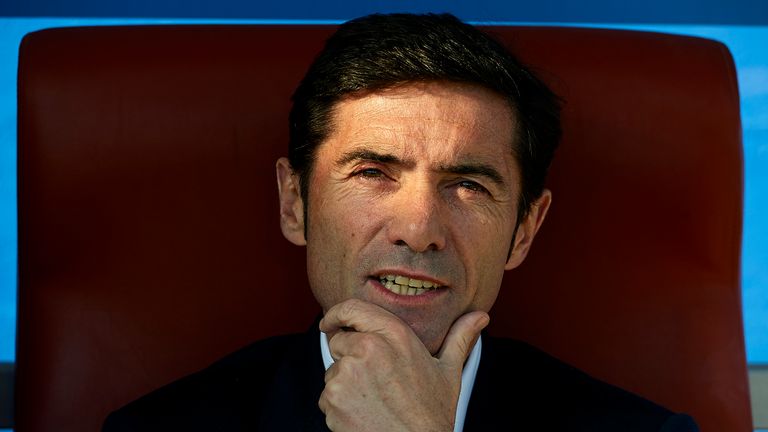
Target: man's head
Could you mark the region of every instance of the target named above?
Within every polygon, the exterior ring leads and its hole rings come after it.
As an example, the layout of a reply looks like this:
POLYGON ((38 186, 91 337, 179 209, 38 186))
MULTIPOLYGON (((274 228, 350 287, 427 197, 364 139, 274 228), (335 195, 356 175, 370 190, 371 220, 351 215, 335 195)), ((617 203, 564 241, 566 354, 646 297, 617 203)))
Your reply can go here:
POLYGON ((498 42, 472 26, 461 22, 451 15, 423 15, 393 14, 367 16, 344 23, 327 42, 324 49, 311 66, 293 96, 294 105, 289 118, 290 131, 289 160, 293 169, 301 177, 302 197, 306 199, 316 149, 325 140, 332 128, 332 111, 337 102, 349 95, 394 87, 404 83, 437 81, 473 83, 488 88, 506 99, 515 112, 516 135, 510 138, 509 146, 522 170, 522 192, 519 198, 520 218, 527 211, 530 205, 542 192, 546 173, 560 138, 559 106, 557 97, 498 42))
POLYGON ((446 15, 374 15, 346 23, 331 37, 297 89, 291 113, 289 159, 278 161, 282 230, 291 242, 308 245, 308 270, 311 288, 324 310, 352 297, 378 304, 406 321, 434 354, 456 317, 473 310, 489 310, 496 298, 504 269, 512 269, 522 262, 549 205, 549 192, 543 189, 545 175, 560 136, 557 98, 497 43, 474 28, 446 15))

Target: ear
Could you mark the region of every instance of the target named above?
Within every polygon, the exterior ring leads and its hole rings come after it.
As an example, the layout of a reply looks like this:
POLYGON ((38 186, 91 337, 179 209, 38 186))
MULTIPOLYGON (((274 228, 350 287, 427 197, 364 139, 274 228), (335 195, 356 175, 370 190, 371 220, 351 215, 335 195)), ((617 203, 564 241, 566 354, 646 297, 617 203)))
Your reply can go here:
POLYGON ((280 207, 280 221, 282 232, 286 239, 295 244, 301 246, 306 245, 306 240, 304 236, 304 206, 300 191, 299 179, 298 175, 294 173, 287 158, 283 157, 276 161, 276 170, 280 207))
POLYGON ((527 215, 518 227, 514 241, 513 249, 505 266, 505 270, 510 270, 520 265, 526 257, 535 236, 543 222, 550 206, 552 197, 550 190, 544 189, 541 195, 531 206, 530 210, 527 215))

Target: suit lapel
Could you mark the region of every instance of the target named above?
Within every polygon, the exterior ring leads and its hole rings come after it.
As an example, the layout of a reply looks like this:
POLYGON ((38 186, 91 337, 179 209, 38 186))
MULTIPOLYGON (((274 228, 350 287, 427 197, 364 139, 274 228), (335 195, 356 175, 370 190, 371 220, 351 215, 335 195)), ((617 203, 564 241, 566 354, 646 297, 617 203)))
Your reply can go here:
POLYGON ((487 431, 489 426, 497 424, 498 411, 494 409, 495 401, 497 395, 492 394, 493 388, 491 380, 495 369, 494 360, 494 339, 483 333, 483 339, 480 363, 476 374, 471 397, 468 406, 463 429, 464 432, 483 431, 487 431))
POLYGON ((311 432, 328 432, 324 416, 318 407, 317 403, 324 387, 324 369, 319 347, 319 332, 316 325, 303 336, 301 343, 286 351, 286 355, 282 360, 271 385, 270 398, 265 405, 259 424, 258 430, 262 431, 311 432))

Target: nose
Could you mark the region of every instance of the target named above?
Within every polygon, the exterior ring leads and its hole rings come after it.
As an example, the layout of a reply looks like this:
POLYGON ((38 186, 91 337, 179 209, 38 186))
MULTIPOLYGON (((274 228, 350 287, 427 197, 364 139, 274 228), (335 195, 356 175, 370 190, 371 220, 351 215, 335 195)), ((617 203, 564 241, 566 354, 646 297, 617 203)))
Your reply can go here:
POLYGON ((438 191, 431 185, 427 183, 421 183, 400 188, 392 206, 388 211, 392 212, 388 229, 389 241, 397 245, 405 245, 415 252, 425 252, 431 250, 442 250, 446 244, 447 228, 438 191))

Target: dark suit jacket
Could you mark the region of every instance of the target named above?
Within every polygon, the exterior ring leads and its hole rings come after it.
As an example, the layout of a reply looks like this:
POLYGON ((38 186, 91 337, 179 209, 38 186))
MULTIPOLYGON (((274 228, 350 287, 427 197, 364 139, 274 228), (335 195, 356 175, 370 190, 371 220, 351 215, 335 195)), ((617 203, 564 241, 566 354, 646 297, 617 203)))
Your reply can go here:
MULTIPOLYGON (((105 421, 103 432, 130 431, 327 431, 323 415, 317 405, 324 383, 324 370, 320 352, 318 330, 304 334, 276 337, 257 342, 223 359, 204 370, 161 388, 111 414, 105 421)), ((676 414, 637 396, 597 380, 522 342, 492 338, 484 334, 481 359, 467 413, 464 431, 650 431, 677 432, 698 431, 696 426, 689 416, 676 414)))

